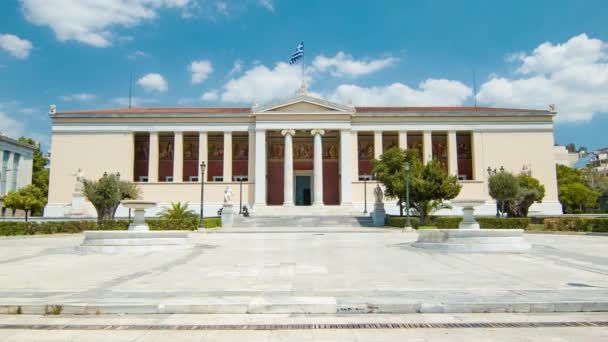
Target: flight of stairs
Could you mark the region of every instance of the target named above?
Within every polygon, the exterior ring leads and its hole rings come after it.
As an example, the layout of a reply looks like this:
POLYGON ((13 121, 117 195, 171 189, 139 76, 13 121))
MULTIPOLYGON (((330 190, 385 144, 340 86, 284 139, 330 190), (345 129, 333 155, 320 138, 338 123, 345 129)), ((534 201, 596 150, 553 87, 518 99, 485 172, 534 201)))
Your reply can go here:
POLYGON ((338 227, 342 228, 363 227, 373 227, 372 221, 369 216, 335 215, 322 215, 306 216, 302 215, 294 216, 266 216, 254 215, 256 216, 244 217, 240 216, 236 217, 233 226, 234 228, 257 227, 265 228, 276 227, 311 228, 338 227))

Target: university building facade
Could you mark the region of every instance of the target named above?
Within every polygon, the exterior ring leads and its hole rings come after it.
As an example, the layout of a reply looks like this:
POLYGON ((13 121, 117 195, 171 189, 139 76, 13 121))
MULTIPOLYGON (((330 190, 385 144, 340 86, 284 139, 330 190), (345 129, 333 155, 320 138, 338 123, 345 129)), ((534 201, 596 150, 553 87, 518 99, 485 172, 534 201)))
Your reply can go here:
MULTIPOLYGON (((476 214, 495 214, 495 204, 487 192, 487 168, 503 168, 513 172, 529 172, 543 183, 546 189, 545 199, 531 208, 532 213, 555 215, 562 212, 558 201, 553 144, 553 111, 476 107, 356 107, 327 101, 303 94, 287 100, 244 108, 133 108, 51 112, 52 126, 51 168, 48 204, 43 215, 50 217, 68 216, 75 180, 74 174, 79 168, 87 179, 97 179, 105 173, 120 173, 121 178, 136 182, 141 191, 143 199, 158 202, 158 210, 175 202, 187 202, 193 211, 200 207, 200 164, 205 161, 205 214, 214 216, 222 204, 224 188, 231 187, 237 201, 241 200, 258 215, 295 212, 326 213, 362 213, 366 202, 372 208, 374 182, 370 162, 392 147, 415 149, 422 161, 438 160, 448 173, 458 176, 462 186, 458 199, 485 199, 487 204, 477 208, 476 214)), ((386 206, 389 213, 397 213, 396 200, 389 199, 386 206)), ((442 209, 441 214, 459 214, 458 208, 442 209)), ((95 217, 95 210, 88 203, 87 213, 95 217)), ((126 216, 126 210, 119 208, 118 216, 126 216)))

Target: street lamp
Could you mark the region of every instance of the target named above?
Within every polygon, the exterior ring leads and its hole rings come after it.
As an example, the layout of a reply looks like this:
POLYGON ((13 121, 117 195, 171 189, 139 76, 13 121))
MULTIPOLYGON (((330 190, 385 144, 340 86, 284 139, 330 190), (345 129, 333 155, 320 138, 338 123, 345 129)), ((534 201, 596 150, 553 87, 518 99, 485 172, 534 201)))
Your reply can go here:
POLYGON ((239 182, 239 215, 242 214, 242 206, 243 208, 242 201, 242 188, 243 178, 245 177, 240 176, 236 178, 239 182))
POLYGON ((204 177, 205 173, 206 165, 205 161, 202 161, 200 165, 201 175, 201 198, 200 215, 200 219, 198 229, 200 230, 204 230, 205 229, 203 221, 204 217, 203 215, 204 199, 204 177))
POLYGON ((410 169, 410 165, 408 161, 405 161, 404 166, 404 168, 406 172, 406 208, 407 224, 405 228, 403 229, 412 229, 410 219, 410 210, 409 189, 409 185, 410 169))
POLYGON ((365 176, 363 177, 364 183, 364 214, 366 214, 368 213, 367 208, 367 189, 366 191, 367 183, 367 176, 365 176))

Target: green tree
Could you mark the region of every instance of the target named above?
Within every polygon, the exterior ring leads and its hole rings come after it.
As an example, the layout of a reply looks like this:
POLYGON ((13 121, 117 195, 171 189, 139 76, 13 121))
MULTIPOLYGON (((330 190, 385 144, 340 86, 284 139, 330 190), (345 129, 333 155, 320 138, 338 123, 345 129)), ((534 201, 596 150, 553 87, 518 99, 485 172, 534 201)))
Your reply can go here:
POLYGON ((559 187, 559 199, 561 203, 565 208, 567 213, 582 213, 586 212, 588 208, 593 208, 597 206, 598 193, 590 189, 582 183, 576 182, 574 183, 564 184, 559 187))
POLYGON ((497 203, 497 208, 500 212, 505 213, 505 208, 508 202, 516 200, 520 192, 519 180, 512 173, 504 171, 496 172, 489 177, 488 185, 489 189, 489 194, 497 203))
POLYGON ((410 165, 410 205, 418 211, 420 218, 420 223, 424 225, 426 216, 445 201, 455 198, 460 191, 461 187, 456 176, 449 176, 438 161, 433 161, 424 166, 418 158, 415 150, 403 150, 396 147, 385 152, 379 159, 372 162, 373 170, 377 180, 384 185, 386 198, 397 198, 401 204, 406 197, 406 191, 404 162, 408 161, 410 165))
POLYGON ((20 137, 18 140, 21 142, 32 145, 38 147, 34 152, 33 156, 32 179, 32 184, 36 185, 40 189, 41 189, 45 198, 48 197, 48 193, 49 171, 46 167, 49 162, 48 158, 44 157, 42 152, 40 143, 30 138, 20 137))
POLYGON ((171 208, 164 208, 158 215, 161 219, 170 220, 177 220, 181 221, 194 219, 198 218, 197 214, 189 210, 188 209, 188 201, 183 204, 180 202, 171 203, 171 208))
POLYGON ((127 181, 121 180, 118 174, 109 174, 105 173, 98 181, 90 180, 85 180, 83 192, 84 196, 90 201, 97 211, 98 217, 98 223, 109 219, 114 220, 116 210, 122 200, 129 199, 137 199, 139 196, 139 190, 135 184, 127 181))
POLYGON ((27 223, 29 213, 40 210, 46 205, 46 200, 41 189, 32 184, 22 188, 17 191, 8 193, 4 198, 4 204, 5 206, 14 210, 19 209, 24 210, 25 214, 25 220, 27 223))
POLYGON ((566 213, 585 213, 588 209, 597 207, 598 205, 597 201, 599 196, 599 193, 588 186, 589 178, 585 179, 583 172, 563 165, 558 165, 557 169, 558 187, 559 199, 566 213))
POLYGON ((539 180, 529 175, 521 174, 516 177, 518 181, 519 191, 515 200, 507 201, 505 208, 507 215, 511 217, 526 217, 528 214, 530 206, 535 202, 539 202, 544 198, 545 192, 545 187, 541 184, 539 180))

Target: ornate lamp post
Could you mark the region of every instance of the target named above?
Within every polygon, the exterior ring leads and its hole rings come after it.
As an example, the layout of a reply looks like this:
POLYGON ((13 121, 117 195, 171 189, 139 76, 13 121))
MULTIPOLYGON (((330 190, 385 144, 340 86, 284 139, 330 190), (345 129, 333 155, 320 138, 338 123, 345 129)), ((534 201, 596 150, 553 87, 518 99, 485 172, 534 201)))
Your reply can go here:
POLYGON ((198 227, 199 230, 203 230, 205 229, 203 221, 204 217, 203 213, 204 203, 204 177, 205 173, 206 165, 205 161, 202 161, 200 165, 201 175, 201 200, 200 215, 200 219, 198 227))
POLYGON ((410 209, 409 190, 409 186, 410 170, 410 166, 409 162, 406 161, 404 164, 404 168, 406 172, 406 208, 407 224, 405 228, 406 229, 411 229, 410 214, 410 209))
POLYGON ((240 176, 238 178, 237 176, 239 183, 239 215, 242 214, 242 206, 243 208, 242 201, 242 188, 243 178, 245 177, 240 176))
POLYGON ((364 214, 366 214, 368 213, 367 208, 367 189, 366 191, 367 185, 367 176, 365 176, 363 177, 364 183, 364 214))

